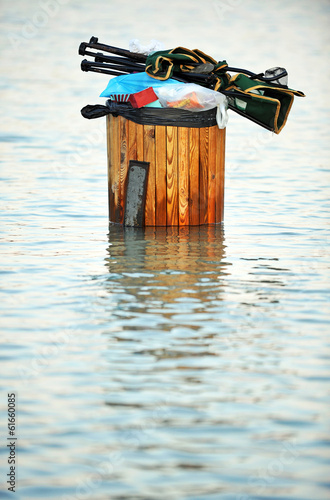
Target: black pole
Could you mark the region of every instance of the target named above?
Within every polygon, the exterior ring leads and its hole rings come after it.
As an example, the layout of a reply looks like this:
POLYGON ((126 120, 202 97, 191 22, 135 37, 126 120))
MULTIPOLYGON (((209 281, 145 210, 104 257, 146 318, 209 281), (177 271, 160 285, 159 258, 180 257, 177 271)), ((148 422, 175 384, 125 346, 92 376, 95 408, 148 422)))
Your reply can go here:
POLYGON ((112 75, 113 76, 120 76, 126 74, 127 74, 127 72, 121 71, 117 71, 103 68, 102 64, 101 67, 93 66, 94 63, 90 61, 84 60, 81 63, 81 70, 85 72, 91 71, 94 72, 112 75))
POLYGON ((121 71, 128 73, 140 72, 144 72, 144 69, 136 66, 133 64, 112 64, 97 62, 85 60, 83 62, 85 67, 92 66, 90 67, 102 68, 121 71))
POLYGON ((83 50, 80 55, 85 55, 90 56, 94 58, 96 62, 106 62, 118 64, 133 64, 140 68, 145 69, 145 65, 142 63, 137 62, 132 60, 131 58, 115 56, 109 56, 102 54, 104 53, 96 52, 92 52, 87 50, 83 50))
POLYGON ((226 70, 228 71, 232 71, 245 74, 253 78, 267 82, 271 82, 278 79, 288 75, 287 71, 285 70, 281 73, 275 76, 270 77, 266 77, 265 78, 264 73, 257 74, 247 70, 239 68, 231 67, 227 67, 226 70))
POLYGON ((79 49, 79 54, 84 55, 84 51, 88 48, 92 48, 93 49, 111 53, 121 56, 127 57, 139 62, 144 63, 146 62, 147 56, 142 54, 132 52, 128 50, 103 44, 98 43, 98 39, 96 37, 92 37, 89 43, 85 42, 81 42, 79 49))

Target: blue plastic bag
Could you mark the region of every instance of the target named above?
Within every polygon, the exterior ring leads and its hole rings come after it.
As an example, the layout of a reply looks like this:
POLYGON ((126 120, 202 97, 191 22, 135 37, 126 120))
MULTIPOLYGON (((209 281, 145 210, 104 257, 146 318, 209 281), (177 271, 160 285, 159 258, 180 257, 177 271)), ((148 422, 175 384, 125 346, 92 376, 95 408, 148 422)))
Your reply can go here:
POLYGON ((108 98, 114 95, 122 95, 124 96, 136 93, 151 87, 155 88, 162 87, 166 85, 170 85, 177 84, 177 80, 171 79, 163 81, 150 77, 146 72, 140 72, 136 73, 118 76, 110 80, 106 88, 100 95, 100 97, 106 97, 108 98))

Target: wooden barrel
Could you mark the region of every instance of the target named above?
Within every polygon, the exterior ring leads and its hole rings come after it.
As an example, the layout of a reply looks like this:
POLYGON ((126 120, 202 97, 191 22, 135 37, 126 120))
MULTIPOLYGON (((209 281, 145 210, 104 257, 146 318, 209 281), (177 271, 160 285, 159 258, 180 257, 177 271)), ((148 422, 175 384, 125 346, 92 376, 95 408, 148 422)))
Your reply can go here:
POLYGON ((145 208, 145 226, 183 226, 219 223, 223 221, 224 202, 225 142, 225 129, 219 129, 217 125, 211 127, 195 128, 138 124, 121 116, 107 115, 108 182, 109 196, 109 218, 111 222, 123 224, 124 217, 128 168, 130 160, 149 162, 149 169, 145 208))

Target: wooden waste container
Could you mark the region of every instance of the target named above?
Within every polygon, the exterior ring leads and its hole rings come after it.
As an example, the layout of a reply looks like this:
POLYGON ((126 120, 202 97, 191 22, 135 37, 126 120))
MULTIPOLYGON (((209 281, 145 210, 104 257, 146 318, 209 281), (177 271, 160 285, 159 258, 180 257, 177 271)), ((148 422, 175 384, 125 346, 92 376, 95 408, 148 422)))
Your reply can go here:
POLYGON ((124 224, 128 173, 132 161, 149 163, 144 210, 144 226, 184 226, 220 223, 223 219, 224 203, 225 141, 225 129, 219 129, 217 125, 198 127, 140 124, 124 117, 110 114, 107 118, 108 180, 109 198, 109 218, 111 222, 124 224))

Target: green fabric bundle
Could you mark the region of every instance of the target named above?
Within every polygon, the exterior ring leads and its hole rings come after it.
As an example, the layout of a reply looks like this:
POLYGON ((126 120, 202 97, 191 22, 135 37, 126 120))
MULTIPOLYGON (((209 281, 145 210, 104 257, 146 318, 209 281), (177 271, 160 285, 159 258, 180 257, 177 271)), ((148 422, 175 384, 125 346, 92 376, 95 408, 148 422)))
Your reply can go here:
POLYGON ((280 87, 275 85, 258 80, 254 80, 243 74, 239 73, 231 78, 230 83, 226 90, 234 90, 242 95, 239 97, 232 97, 229 101, 232 107, 236 109, 240 114, 245 115, 273 130, 277 134, 281 131, 285 124, 295 96, 305 96, 302 92, 287 88, 280 87))
POLYGON ((194 69, 195 66, 190 63, 200 64, 211 63, 214 67, 211 74, 214 75, 214 81, 215 85, 214 90, 219 90, 226 87, 230 80, 230 76, 226 73, 227 61, 222 61, 218 62, 198 49, 190 50, 183 47, 179 47, 169 50, 159 51, 149 55, 146 61, 146 67, 145 71, 152 77, 162 80, 165 80, 173 76, 173 72, 182 72, 183 74, 189 72, 194 69))
MULTIPOLYGON (((228 73, 228 65, 226 61, 217 61, 197 49, 191 50, 181 47, 168 50, 155 52, 147 57, 145 70, 148 75, 159 80, 166 80, 171 77, 181 75, 182 78, 199 64, 211 63, 213 67, 212 71, 205 75, 205 79, 198 80, 198 74, 194 83, 210 87, 216 91, 225 92, 229 100, 229 107, 235 111, 264 127, 278 134, 284 126, 291 108, 295 95, 304 97, 303 92, 290 89, 286 86, 259 80, 257 76, 253 79, 245 74, 239 73, 231 77, 228 73), (208 84, 207 75, 211 78, 208 84), (230 91, 235 92, 231 97, 230 91)), ((190 81, 194 77, 194 73, 190 73, 190 81)))

